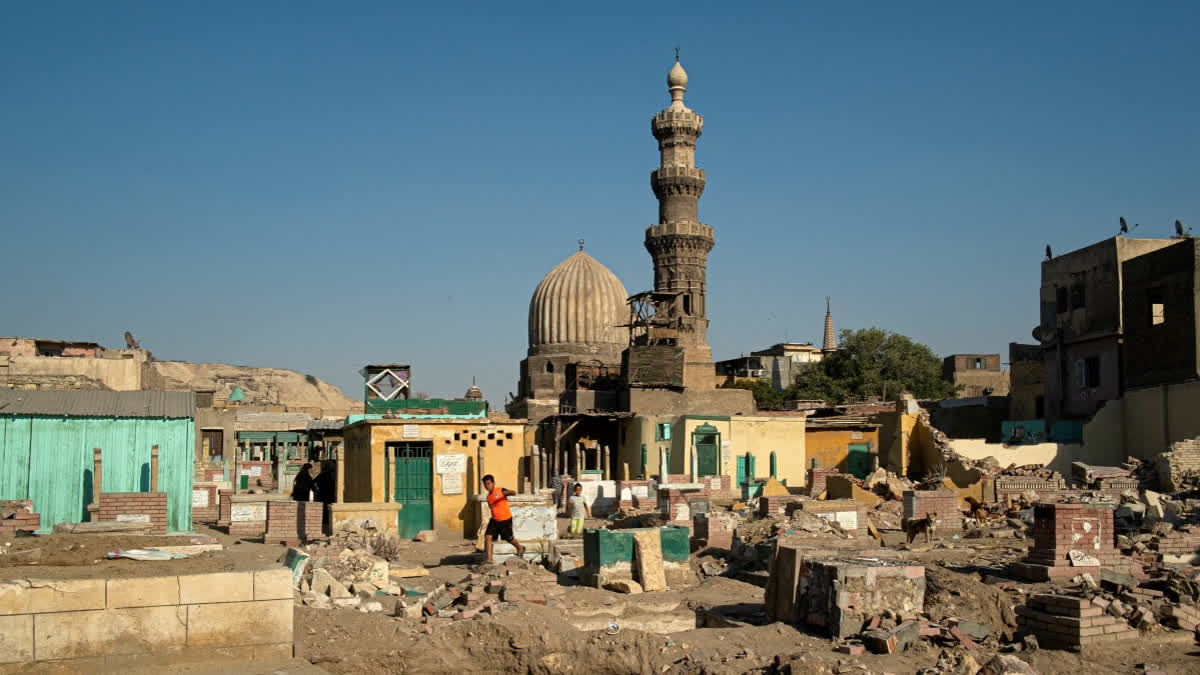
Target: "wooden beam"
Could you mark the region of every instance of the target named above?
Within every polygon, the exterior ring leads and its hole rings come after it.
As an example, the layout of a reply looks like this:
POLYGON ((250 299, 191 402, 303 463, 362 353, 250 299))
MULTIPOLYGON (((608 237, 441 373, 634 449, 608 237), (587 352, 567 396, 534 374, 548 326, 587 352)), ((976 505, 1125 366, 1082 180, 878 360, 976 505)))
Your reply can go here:
POLYGON ((569 426, 556 436, 556 443, 560 441, 564 437, 576 426, 578 425, 581 420, 576 418, 569 426))

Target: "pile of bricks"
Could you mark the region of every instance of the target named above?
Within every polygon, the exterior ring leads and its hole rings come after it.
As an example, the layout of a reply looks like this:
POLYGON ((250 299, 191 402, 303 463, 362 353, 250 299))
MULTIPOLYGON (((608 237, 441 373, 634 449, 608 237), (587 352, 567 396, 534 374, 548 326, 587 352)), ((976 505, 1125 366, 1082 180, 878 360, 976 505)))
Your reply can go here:
POLYGON ((1042 646, 1074 649, 1101 642, 1135 637, 1139 634, 1122 618, 1112 610, 1110 604, 1102 599, 1099 606, 1089 599, 1050 594, 1032 596, 1026 605, 1016 607, 1018 629, 1035 635, 1042 646))
POLYGON ((1163 562, 1190 562, 1193 557, 1200 556, 1200 530, 1185 524, 1178 529, 1165 534, 1160 534, 1150 541, 1150 548, 1158 553, 1160 557, 1164 558, 1163 562))
POLYGON ((324 537, 323 524, 323 502, 269 501, 267 505, 267 524, 263 543, 294 546, 324 537))
POLYGON ((787 513, 790 517, 796 510, 805 510, 828 520, 839 523, 843 530, 857 537, 868 537, 868 507, 864 504, 851 499, 815 500, 793 501, 786 506, 787 513))
POLYGON ((1045 581, 1070 579, 1082 573, 1089 572, 1095 576, 1104 568, 1140 573, 1140 569, 1131 570, 1131 559, 1123 557, 1114 545, 1113 509, 1107 505, 1075 503, 1039 503, 1034 506, 1033 546, 1023 561, 1010 565, 1009 571, 1017 577, 1032 581, 1045 581), (1084 554, 1090 559, 1072 561, 1071 551, 1084 554))
POLYGON ((17 531, 26 532, 35 532, 40 526, 40 515, 34 512, 33 502, 29 500, 0 500, 0 537, 14 537, 17 531))
POLYGON ((1032 492, 1040 499, 1046 501, 1055 501, 1061 492, 1067 489, 1065 481, 1061 478, 1042 478, 1026 476, 996 476, 993 483, 994 491, 994 501, 1004 503, 1010 499, 1015 500, 1027 492, 1032 492))
POLYGON ((693 534, 691 542, 694 550, 703 550, 707 548, 720 548, 728 550, 732 549, 733 528, 729 527, 721 518, 708 514, 695 514, 693 534))
POLYGON ((1173 443, 1169 452, 1159 454, 1156 459, 1156 464, 1160 485, 1166 492, 1174 492, 1182 489, 1182 478, 1189 473, 1194 474, 1200 473, 1200 438, 1195 438, 1173 443))
POLYGON ((936 528, 940 530, 962 530, 963 526, 962 514, 959 509, 957 494, 949 490, 918 491, 906 490, 903 494, 903 509, 902 514, 903 522, 924 518, 931 513, 936 514, 936 528))
POLYGON ((103 493, 99 495, 97 507, 92 515, 94 520, 100 522, 120 522, 143 523, 148 525, 148 534, 167 534, 167 492, 133 492, 131 493, 103 493))
POLYGON ((1172 606, 1168 605, 1162 609, 1162 613, 1164 620, 1171 623, 1176 627, 1182 630, 1193 632, 1200 624, 1200 610, 1193 606, 1172 606))
POLYGON ((219 488, 217 484, 200 482, 193 485, 192 498, 192 521, 211 524, 217 522, 220 516, 219 501, 219 488))

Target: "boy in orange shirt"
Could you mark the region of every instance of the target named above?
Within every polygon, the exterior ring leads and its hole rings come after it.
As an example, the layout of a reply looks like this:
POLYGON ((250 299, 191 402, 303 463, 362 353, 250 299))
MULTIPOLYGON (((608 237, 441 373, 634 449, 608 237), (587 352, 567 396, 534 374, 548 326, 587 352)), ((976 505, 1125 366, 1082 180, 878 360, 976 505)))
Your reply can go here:
POLYGON ((523 557, 525 549, 514 536, 511 510, 507 498, 516 494, 510 490, 497 487, 493 476, 489 474, 483 477, 482 481, 487 494, 486 498, 491 511, 491 519, 488 524, 485 533, 485 563, 493 564, 493 541, 497 537, 510 543, 517 548, 517 556, 523 557))

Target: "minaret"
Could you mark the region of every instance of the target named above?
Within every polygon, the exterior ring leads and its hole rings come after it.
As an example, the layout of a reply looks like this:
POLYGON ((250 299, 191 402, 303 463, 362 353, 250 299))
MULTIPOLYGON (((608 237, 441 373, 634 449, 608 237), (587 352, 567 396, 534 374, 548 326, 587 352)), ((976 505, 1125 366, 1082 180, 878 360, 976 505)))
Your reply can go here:
POLYGON ((711 349, 707 342, 706 285, 706 258, 714 243, 713 229, 698 221, 698 200, 706 186, 705 170, 695 167, 695 147, 703 127, 703 118, 684 105, 684 97, 689 77, 677 59, 666 78, 672 103, 652 118, 651 128, 660 148, 660 167, 651 172, 651 187, 659 202, 659 222, 646 228, 645 247, 653 258, 655 291, 681 294, 677 309, 680 315, 678 345, 685 349, 685 364, 692 364, 701 372, 701 364, 707 363, 711 372, 711 349))
POLYGON ((827 306, 827 311, 825 316, 824 329, 824 334, 822 350, 823 354, 827 355, 837 349, 833 321, 830 308, 830 297, 826 296, 827 306))

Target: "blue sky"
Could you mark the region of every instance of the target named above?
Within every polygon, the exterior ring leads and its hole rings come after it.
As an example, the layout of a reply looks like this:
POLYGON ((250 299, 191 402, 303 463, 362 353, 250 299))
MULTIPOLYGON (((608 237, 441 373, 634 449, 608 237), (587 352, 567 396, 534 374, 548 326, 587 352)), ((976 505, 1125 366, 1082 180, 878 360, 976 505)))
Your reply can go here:
POLYGON ((652 269, 641 239, 658 212, 647 178, 658 159, 648 120, 669 101, 664 80, 677 44, 691 77, 687 102, 707 119, 697 154, 710 179, 699 210, 718 240, 709 262, 711 344, 718 360, 783 340, 819 341, 827 294, 839 328, 884 326, 929 344, 937 353, 1006 351, 1008 341, 1031 341, 1044 245, 1066 251, 1115 234, 1119 215, 1142 225, 1133 235, 1170 236, 1174 219, 1200 226, 1199 3, 844 3, 823 7, 784 3, 333 3, 12 2, 0 8, 0 227, 5 255, 0 284, 8 293, 0 334, 89 338, 117 347, 128 329, 160 358, 286 367, 313 374, 360 395, 358 368, 368 362, 411 361, 418 391, 461 396, 474 374, 494 405, 516 388, 518 361, 525 355, 527 300, 541 277, 586 238, 588 251, 612 269, 632 293, 652 286, 652 269))

